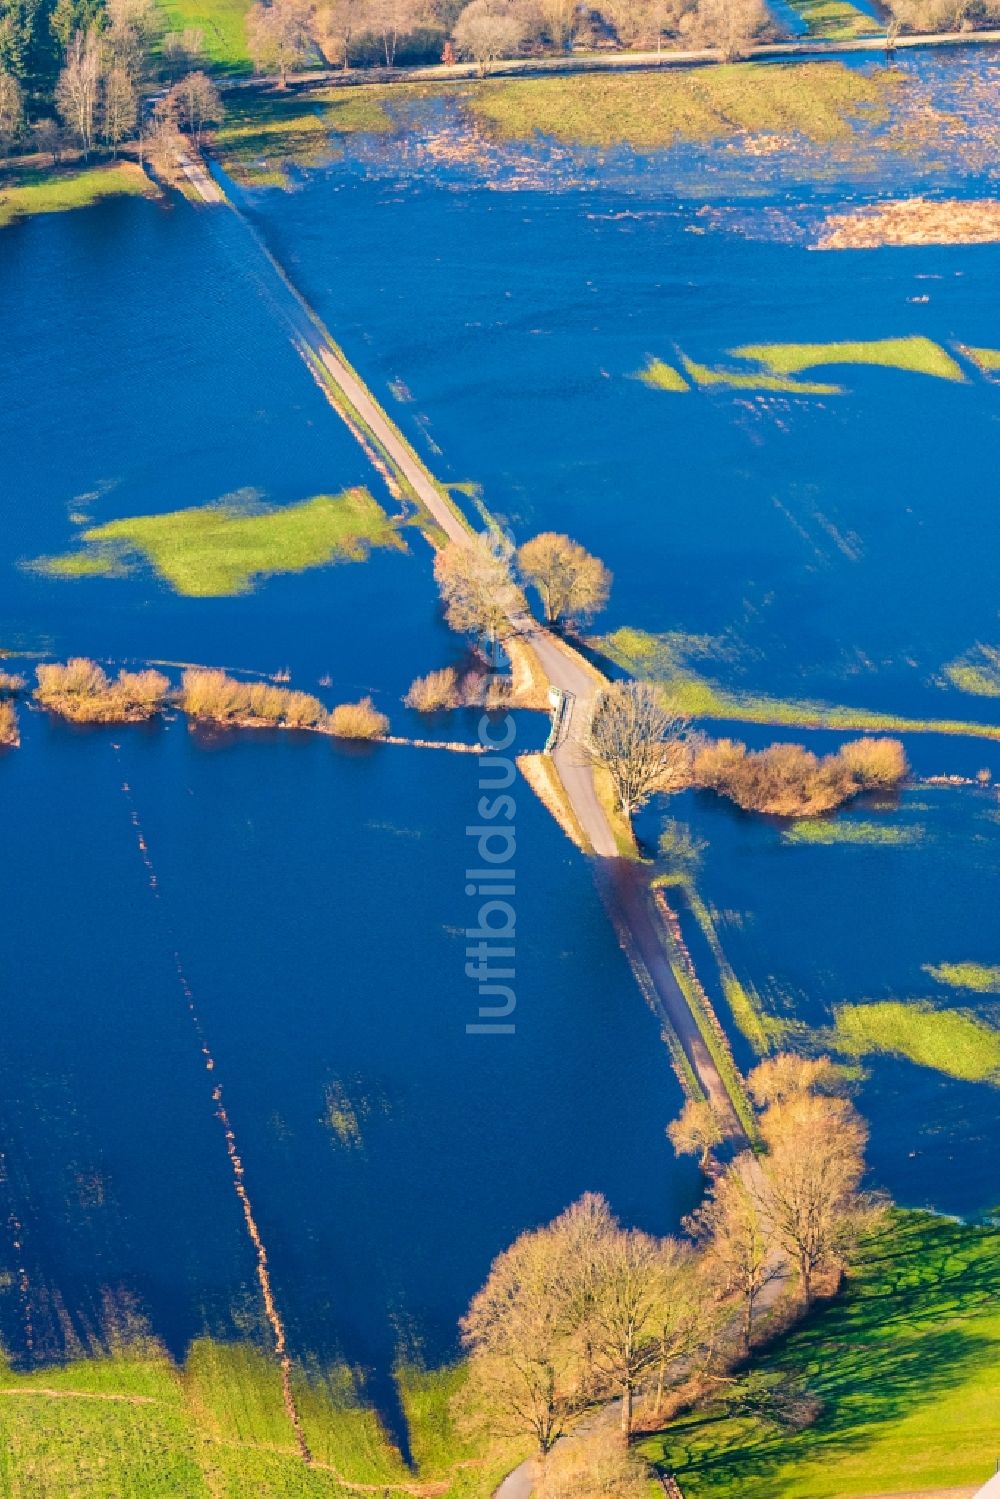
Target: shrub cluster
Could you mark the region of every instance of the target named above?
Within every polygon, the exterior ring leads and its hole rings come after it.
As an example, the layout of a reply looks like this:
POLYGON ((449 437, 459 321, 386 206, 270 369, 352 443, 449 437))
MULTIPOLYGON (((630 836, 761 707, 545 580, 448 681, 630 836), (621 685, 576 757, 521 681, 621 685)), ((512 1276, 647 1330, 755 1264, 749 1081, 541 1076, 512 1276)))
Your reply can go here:
POLYGON ((473 669, 460 674, 454 667, 446 667, 415 679, 404 698, 406 706, 424 713, 463 707, 484 707, 491 710, 506 706, 510 702, 512 686, 510 678, 484 668, 479 670, 473 669))
POLYGON ((119 723, 140 721, 151 717, 161 710, 170 688, 169 680, 162 673, 149 669, 137 672, 122 671, 112 680, 97 663, 86 658, 72 658, 65 664, 51 663, 36 667, 38 683, 34 695, 43 706, 63 717, 78 723, 119 723))
POLYGON ((336 706, 330 713, 328 721, 329 732, 337 737, 367 740, 374 740, 384 738, 390 727, 388 717, 376 709, 371 698, 366 696, 356 703, 347 703, 336 706))
POLYGON ((389 719, 376 709, 369 696, 356 703, 341 704, 328 713, 319 699, 310 694, 265 683, 242 682, 229 676, 220 669, 190 668, 183 674, 180 705, 191 718, 232 726, 296 728, 326 732, 338 737, 373 740, 385 737, 389 727, 389 719))
POLYGON ((845 745, 837 754, 820 757, 795 744, 779 744, 751 753, 742 742, 725 739, 705 744, 694 754, 692 768, 693 783, 725 795, 743 809, 781 816, 814 816, 829 812, 862 791, 898 787, 909 771, 902 744, 898 740, 865 738, 845 745))
POLYGON ((14 703, 8 699, 0 699, 0 746, 11 747, 18 747, 20 740, 17 712, 14 703))
POLYGON ((320 700, 309 694, 264 683, 250 683, 238 681, 219 669, 191 668, 182 677, 181 706, 190 717, 222 724, 314 729, 326 727, 327 714, 320 700))

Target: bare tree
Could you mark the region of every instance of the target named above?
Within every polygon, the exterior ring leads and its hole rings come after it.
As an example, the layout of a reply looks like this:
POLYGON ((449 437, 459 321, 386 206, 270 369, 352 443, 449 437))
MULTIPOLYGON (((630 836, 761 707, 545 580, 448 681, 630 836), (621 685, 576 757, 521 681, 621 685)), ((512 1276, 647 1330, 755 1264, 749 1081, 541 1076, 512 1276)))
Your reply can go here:
POLYGON ((517 555, 518 566, 524 579, 536 589, 542 602, 546 622, 554 623, 569 617, 588 618, 602 609, 607 602, 612 576, 603 563, 566 535, 543 533, 521 545, 517 555))
POLYGON ((559 1262, 565 1258, 565 1240, 551 1227, 524 1234, 494 1261, 485 1286, 475 1295, 461 1324, 462 1340, 469 1353, 469 1379, 463 1402, 468 1414, 485 1422, 495 1433, 531 1437, 540 1455, 547 1453, 585 1403, 587 1370, 574 1337, 573 1305, 567 1290, 567 1278, 559 1262))
POLYGON ((763 0, 699 0, 692 16, 688 36, 694 45, 718 48, 726 60, 733 60, 746 55, 750 46, 768 24, 771 17, 763 0))
POLYGON ((398 43, 418 27, 422 11, 420 0, 368 0, 365 17, 367 28, 380 38, 387 68, 394 66, 398 43))
POLYGON ((656 1239, 638 1230, 618 1231, 602 1238, 597 1244, 594 1305, 584 1327, 594 1367, 602 1383, 621 1398, 621 1431, 626 1442, 631 1438, 634 1397, 647 1373, 658 1365, 661 1347, 661 1329, 684 1252, 676 1241, 656 1239))
POLYGON ((0 71, 0 151, 6 152, 22 132, 25 118, 23 93, 20 83, 7 71, 0 71))
POLYGON ((445 605, 448 623, 456 632, 470 634, 488 641, 495 664, 496 643, 514 632, 516 617, 525 610, 525 602, 511 575, 510 564, 512 549, 499 534, 491 531, 479 534, 468 543, 451 542, 436 554, 434 565, 435 578, 445 605))
POLYGON ((102 37, 107 69, 116 66, 125 68, 135 81, 141 79, 147 70, 150 53, 159 28, 159 13, 154 0, 107 0, 106 11, 108 25, 102 37))
POLYGON ((746 1153, 730 1164, 724 1174, 715 1180, 705 1201, 685 1222, 685 1227, 707 1250, 709 1260, 724 1291, 737 1297, 741 1306, 741 1336, 744 1352, 750 1352, 755 1309, 766 1287, 784 1275, 784 1261, 753 1183, 759 1168, 754 1158, 746 1153))
POLYGON ((805 1093, 771 1105, 761 1117, 761 1133, 769 1152, 762 1162, 761 1209, 797 1273, 799 1294, 805 1308, 814 1300, 816 1276, 823 1272, 842 1273, 856 1240, 877 1221, 878 1203, 860 1192, 868 1128, 847 1099, 805 1093))
POLYGON ((643 806, 655 792, 685 785, 689 771, 690 753, 686 738, 690 721, 665 699, 659 689, 651 683, 626 681, 613 683, 599 693, 592 718, 589 749, 594 761, 609 771, 621 809, 627 817, 643 806))
POLYGON ((350 47, 355 36, 367 28, 367 0, 327 0, 314 11, 311 34, 327 62, 341 64, 346 71, 350 64, 350 47))
POLYGON ((768 1058, 756 1066, 748 1075, 747 1082, 752 1097, 759 1106, 766 1107, 811 1093, 839 1097, 849 1091, 851 1078, 845 1069, 832 1061, 828 1056, 808 1057, 786 1052, 768 1058))
POLYGON ((138 120, 138 96, 133 77, 126 68, 116 64, 109 70, 104 83, 101 113, 101 131, 104 139, 112 148, 113 155, 117 156, 119 145, 135 131, 138 120))
POLYGON ((707 1167, 713 1150, 721 1144, 725 1136, 718 1118, 708 1100, 691 1098, 686 1101, 679 1117, 667 1127, 667 1135, 677 1155, 698 1155, 702 1169, 707 1167))
POLYGON ((475 60, 481 76, 485 76, 491 64, 501 58, 515 56, 523 44, 526 30, 523 19, 507 0, 472 0, 458 16, 453 34, 455 44, 459 51, 475 60))
POLYGON ((579 0, 538 0, 545 32, 554 46, 565 49, 569 47, 577 26, 580 10, 579 0))
POLYGON ((307 62, 313 46, 312 7, 309 0, 257 0, 248 13, 246 23, 247 40, 251 57, 258 72, 274 71, 278 74, 280 88, 286 88, 289 71, 307 62))
POLYGON ((207 126, 220 124, 224 117, 224 106, 217 87, 203 71, 196 71, 182 79, 170 90, 170 97, 174 102, 177 121, 181 129, 189 133, 196 144, 200 146, 204 130, 207 126))
POLYGON ((65 66, 59 76, 56 87, 56 104, 61 117, 66 125, 79 139, 85 156, 89 155, 93 144, 101 84, 101 51, 97 35, 92 31, 85 36, 78 32, 69 47, 65 66))
POLYGON ((31 148, 41 154, 50 156, 54 166, 59 161, 64 145, 63 131, 54 119, 46 118, 31 125, 31 148))

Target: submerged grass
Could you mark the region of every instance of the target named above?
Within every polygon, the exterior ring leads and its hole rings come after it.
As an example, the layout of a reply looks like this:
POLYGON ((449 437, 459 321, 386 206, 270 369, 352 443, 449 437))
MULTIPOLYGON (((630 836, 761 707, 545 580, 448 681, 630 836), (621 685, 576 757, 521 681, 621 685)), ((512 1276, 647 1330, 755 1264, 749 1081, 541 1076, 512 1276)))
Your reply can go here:
POLYGON ((0 187, 0 228, 21 218, 39 214, 48 214, 90 207, 102 199, 114 196, 157 196, 157 190, 141 168, 132 163, 120 162, 113 165, 74 171, 55 170, 0 187))
POLYGON ((739 346, 730 351, 735 357, 756 361, 772 372, 791 375, 820 366, 841 365, 875 365, 923 374, 961 383, 965 378, 961 368, 947 351, 934 341, 923 336, 823 343, 776 343, 739 346))
POLYGON ((877 33, 879 29, 877 22, 846 0, 790 0, 790 4, 806 24, 808 37, 832 40, 840 40, 877 33))
POLYGON ((898 75, 885 70, 870 75, 837 63, 800 63, 759 68, 751 64, 721 65, 688 72, 577 76, 486 81, 467 95, 473 116, 507 138, 528 139, 538 134, 559 140, 597 146, 625 143, 642 148, 668 145, 676 140, 704 140, 727 137, 744 132, 798 134, 814 141, 831 141, 851 136, 854 119, 864 112, 866 120, 885 118, 890 97, 900 83, 898 75))
POLYGON ((954 987, 963 988, 983 993, 1000 993, 1000 966, 986 965, 974 962, 960 962, 935 965, 924 965, 924 971, 937 982, 954 987))
POLYGON ((927 1001, 883 1001, 839 1006, 835 1012, 836 1025, 830 1041, 839 1050, 855 1057, 874 1053, 888 1053, 904 1057, 917 1064, 966 1081, 1000 1083, 1000 1032, 970 1012, 934 1009, 927 1001))
POLYGON ((923 826, 895 827, 868 821, 817 819, 798 820, 782 832, 782 840, 787 844, 830 845, 903 846, 920 843, 925 834, 923 826))
POLYGON ((1000 697, 1000 648, 980 643, 965 655, 945 665, 944 673, 949 682, 958 689, 972 695, 991 697, 1000 697))
POLYGON ((948 719, 914 719, 899 715, 804 700, 782 700, 765 695, 726 690, 693 669, 675 643, 679 637, 670 634, 660 635, 624 626, 606 636, 597 638, 593 643, 608 659, 635 676, 655 679, 680 712, 695 719, 747 722, 781 727, 907 733, 930 733, 1000 740, 1000 726, 948 719))
POLYGON ((885 1233, 868 1245, 863 1265, 849 1275, 844 1293, 754 1362, 762 1376, 801 1378, 822 1404, 817 1421, 803 1431, 731 1413, 722 1405, 682 1417, 642 1445, 642 1454, 675 1472, 686 1499, 856 1499, 979 1486, 992 1474, 996 1427, 995 1394, 1000 1372, 1000 1316, 994 1291, 1000 1277, 1000 1233, 915 1213, 894 1213, 885 1233))
POLYGON ((1000 350, 991 348, 973 347, 962 345, 961 350, 980 371, 984 373, 1000 372, 1000 350))
POLYGON ((371 547, 405 547, 395 527, 366 488, 353 488, 334 496, 324 495, 278 509, 268 509, 244 497, 160 515, 129 517, 83 531, 84 550, 41 560, 32 565, 49 575, 59 577, 113 576, 121 573, 135 556, 145 560, 179 594, 195 597, 220 597, 250 592, 258 579, 278 573, 299 572, 338 560, 364 560, 371 547))
POLYGON ((237 180, 253 186, 288 186, 288 168, 318 166, 336 154, 338 136, 360 133, 383 134, 393 128, 391 119, 373 89, 362 88, 321 90, 306 97, 255 95, 235 103, 228 109, 225 124, 214 134, 214 147, 227 171, 237 180))

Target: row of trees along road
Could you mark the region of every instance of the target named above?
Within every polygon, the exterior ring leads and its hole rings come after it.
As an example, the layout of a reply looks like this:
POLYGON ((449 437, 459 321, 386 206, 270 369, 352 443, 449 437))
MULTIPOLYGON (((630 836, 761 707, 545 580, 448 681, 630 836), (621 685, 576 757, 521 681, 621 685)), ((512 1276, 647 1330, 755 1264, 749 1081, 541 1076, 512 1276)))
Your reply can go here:
POLYGON ((574 43, 659 48, 665 41, 674 46, 720 48, 727 57, 738 56, 754 39, 776 32, 774 19, 763 0, 602 0, 598 8, 574 0, 472 0, 463 6, 460 0, 256 0, 247 17, 247 43, 257 71, 277 76, 283 87, 290 73, 322 61, 347 68, 353 62, 382 61, 391 68, 401 53, 419 60, 470 58, 484 71, 498 58, 569 49, 574 43))
MULTIPOLYGON (((619 1224, 603 1197, 587 1194, 548 1225, 525 1233, 497 1257, 461 1324, 468 1355, 468 1381, 456 1398, 461 1419, 498 1435, 530 1439, 543 1459, 589 1408, 614 1398, 621 1399, 621 1435, 630 1440, 637 1402, 644 1402, 644 1422, 710 1392, 715 1400, 752 1356, 767 1297, 781 1302, 783 1321, 808 1309, 819 1294, 832 1294, 866 1236, 877 1228, 885 1205, 861 1188, 867 1130, 846 1092, 845 1074, 826 1058, 810 1059, 784 1054, 760 1063, 747 1081, 760 1110, 762 1154, 744 1153, 715 1175, 702 1206, 684 1223, 684 1236, 660 1238, 619 1224)), ((817 1413, 817 1404, 800 1384, 767 1393, 773 1418, 803 1424, 817 1413)), ((690 1103, 669 1133, 678 1151, 702 1150, 706 1129, 703 1104, 690 1103)))
POLYGON ((142 123, 142 98, 156 83, 165 84, 148 124, 158 129, 166 124, 198 134, 207 124, 221 121, 223 107, 216 87, 201 67, 204 35, 196 29, 164 34, 157 0, 51 0, 0 0, 0 152, 17 146, 58 157, 64 150, 76 148, 87 157, 98 143, 116 154, 123 143, 139 133, 142 123))
POLYGON ((449 543, 435 554, 434 571, 449 625, 458 633, 471 635, 488 645, 494 662, 497 644, 516 631, 518 618, 528 613, 523 587, 532 587, 540 599, 546 624, 557 625, 585 621, 605 606, 613 578, 605 565, 566 535, 544 532, 517 549, 498 529, 490 528, 467 544, 449 543))

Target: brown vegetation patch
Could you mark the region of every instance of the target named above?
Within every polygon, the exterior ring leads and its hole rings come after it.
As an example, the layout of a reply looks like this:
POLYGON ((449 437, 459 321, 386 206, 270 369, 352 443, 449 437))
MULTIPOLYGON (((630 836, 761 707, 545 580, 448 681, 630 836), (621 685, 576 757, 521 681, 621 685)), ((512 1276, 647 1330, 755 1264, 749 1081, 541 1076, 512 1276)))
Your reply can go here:
POLYGON ((17 713, 14 703, 6 699, 0 699, 0 747, 17 748, 20 743, 20 737, 17 713))
POLYGON ((183 710, 194 719, 235 726, 316 729, 324 726, 327 719, 326 709, 315 696, 265 683, 247 683, 231 678, 222 670, 194 668, 184 672, 180 699, 183 710))
POLYGON ((797 744, 778 744, 750 753, 742 742, 725 739, 709 742, 693 751, 691 783, 728 797, 743 809, 779 816, 811 817, 827 813, 864 791, 898 788, 909 772, 902 744, 895 739, 868 739, 849 742, 836 754, 820 757, 797 744))
POLYGON ((974 244, 1000 241, 1000 200, 929 200, 922 197, 907 200, 891 201, 853 212, 828 216, 815 248, 823 250, 857 249, 928 244, 974 244))
POLYGON ((422 713, 429 713, 466 707, 484 707, 490 710, 501 709, 511 704, 511 678, 489 671, 482 659, 477 659, 468 670, 462 671, 450 666, 429 673, 414 680, 404 698, 405 705, 422 713))
POLYGON ((122 670, 113 681, 96 662, 85 658, 72 658, 65 664, 43 664, 36 668, 38 683, 34 696, 43 706, 62 717, 77 723, 122 723, 143 721, 157 714, 163 707, 171 683, 163 674, 153 670, 130 672, 122 670))
POLYGON ((389 718, 376 709, 371 697, 365 697, 356 703, 339 704, 330 712, 328 723, 330 733, 337 737, 364 740, 384 739, 389 729, 389 718))

